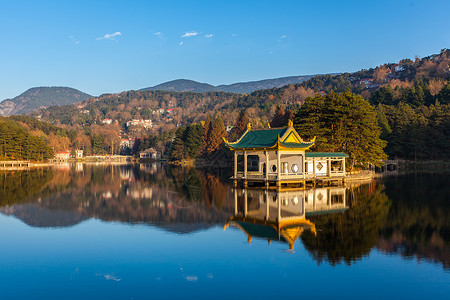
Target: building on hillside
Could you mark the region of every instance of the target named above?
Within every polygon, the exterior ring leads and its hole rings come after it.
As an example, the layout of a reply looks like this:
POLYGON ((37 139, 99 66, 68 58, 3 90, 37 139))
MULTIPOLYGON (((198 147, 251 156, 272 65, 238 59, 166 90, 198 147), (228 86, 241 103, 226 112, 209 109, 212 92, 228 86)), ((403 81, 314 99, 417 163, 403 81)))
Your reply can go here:
POLYGON ((55 159, 60 160, 68 160, 70 157, 70 152, 68 151, 59 151, 55 152, 55 159))
POLYGON ((157 160, 161 159, 161 152, 158 151, 153 148, 149 148, 142 152, 140 152, 140 158, 148 158, 152 159, 157 160))
POLYGON ((75 151, 75 157, 78 158, 83 158, 83 151, 82 149, 78 149, 76 150, 75 151))
POLYGON ((102 122, 104 124, 112 124, 113 120, 111 119, 103 119, 102 122))
POLYGON ((235 142, 229 142, 225 140, 226 145, 234 152, 234 174, 233 178, 236 186, 238 181, 242 181, 246 187, 248 182, 262 182, 268 187, 271 183, 275 183, 278 188, 283 184, 301 184, 305 185, 307 182, 326 181, 342 181, 345 176, 345 159, 347 155, 341 152, 335 153, 327 153, 307 152, 315 143, 315 138, 310 141, 304 141, 299 135, 293 127, 293 122, 289 120, 288 127, 263 129, 252 130, 249 122, 246 132, 235 142))
POLYGON ((126 124, 127 127, 137 126, 140 125, 144 127, 145 128, 152 128, 153 126, 152 120, 134 119, 132 121, 128 121, 126 124))

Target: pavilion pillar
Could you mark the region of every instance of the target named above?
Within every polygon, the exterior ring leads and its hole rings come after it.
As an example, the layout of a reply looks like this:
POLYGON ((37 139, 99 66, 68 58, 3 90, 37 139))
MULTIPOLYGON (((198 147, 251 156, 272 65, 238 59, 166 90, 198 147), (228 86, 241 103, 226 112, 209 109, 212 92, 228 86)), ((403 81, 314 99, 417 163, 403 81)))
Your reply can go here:
POLYGON ((277 180, 280 180, 281 178, 281 155, 279 150, 277 150, 277 180))
POLYGON ((269 176, 268 177, 269 169, 269 154, 267 150, 265 151, 266 165, 266 172, 265 177, 266 181, 268 180, 269 176))
POLYGON ((236 151, 234 151, 234 177, 236 180, 237 176, 237 158, 238 156, 236 151))
POLYGON ((281 220, 281 199, 280 195, 282 194, 278 193, 277 194, 277 199, 278 209, 277 222, 280 222, 281 220))
POLYGON ((237 215, 238 211, 238 196, 237 194, 238 192, 236 188, 234 190, 234 197, 235 211, 234 209, 235 215, 237 215))
POLYGON ((248 208, 248 204, 247 200, 248 202, 247 190, 244 190, 244 217, 247 217, 248 208))
POLYGON ((343 189, 343 199, 344 209, 346 206, 346 189, 343 189))
POLYGON ((265 219, 266 221, 269 220, 270 215, 269 211, 270 213, 270 208, 269 203, 270 203, 268 194, 268 190, 266 188, 265 192, 266 202, 266 215, 265 219))
POLYGON ((344 157, 342 160, 342 164, 344 176, 345 176, 346 172, 345 159, 344 157))
POLYGON ((313 177, 315 181, 316 175, 316 168, 315 159, 313 156, 313 177))
POLYGON ((331 159, 329 158, 327 158, 327 177, 331 177, 331 159))
POLYGON ((248 152, 244 151, 244 179, 247 179, 247 153, 248 152))

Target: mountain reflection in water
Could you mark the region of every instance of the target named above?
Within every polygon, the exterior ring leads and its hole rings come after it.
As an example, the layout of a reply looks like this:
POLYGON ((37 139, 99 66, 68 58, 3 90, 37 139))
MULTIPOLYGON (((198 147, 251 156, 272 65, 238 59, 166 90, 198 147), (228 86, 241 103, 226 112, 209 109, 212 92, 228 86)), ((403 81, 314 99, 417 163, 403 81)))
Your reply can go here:
POLYGON ((294 249, 300 242, 318 264, 327 263, 333 265, 341 263, 351 264, 370 254, 373 249, 391 255, 400 255, 407 259, 413 258, 430 261, 440 264, 446 269, 450 269, 450 223, 449 194, 447 184, 449 176, 445 174, 425 174, 388 178, 349 187, 329 187, 281 191, 258 189, 232 189, 226 171, 174 167, 154 163, 150 164, 111 166, 99 166, 82 164, 62 165, 58 168, 46 168, 28 171, 0 173, 0 213, 14 216, 30 226, 41 227, 59 227, 72 226, 91 218, 107 221, 146 224, 179 234, 195 232, 215 226, 236 227, 243 231, 243 240, 266 239, 269 244, 273 241, 287 243, 286 249, 294 249))

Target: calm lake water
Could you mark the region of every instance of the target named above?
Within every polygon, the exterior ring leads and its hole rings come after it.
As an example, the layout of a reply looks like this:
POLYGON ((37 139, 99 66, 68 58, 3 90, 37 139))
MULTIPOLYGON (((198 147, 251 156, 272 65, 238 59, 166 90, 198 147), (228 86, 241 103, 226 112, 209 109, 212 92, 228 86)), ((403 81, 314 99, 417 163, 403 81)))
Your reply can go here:
POLYGON ((154 164, 127 166, 95 166, 76 164, 24 172, 0 172, 0 299, 182 299, 279 298, 286 297, 324 299, 392 299, 450 299, 450 176, 446 174, 416 174, 387 177, 364 184, 354 184, 350 187, 332 187, 278 192, 259 189, 233 189, 226 171, 208 172, 204 170, 176 168, 154 164))

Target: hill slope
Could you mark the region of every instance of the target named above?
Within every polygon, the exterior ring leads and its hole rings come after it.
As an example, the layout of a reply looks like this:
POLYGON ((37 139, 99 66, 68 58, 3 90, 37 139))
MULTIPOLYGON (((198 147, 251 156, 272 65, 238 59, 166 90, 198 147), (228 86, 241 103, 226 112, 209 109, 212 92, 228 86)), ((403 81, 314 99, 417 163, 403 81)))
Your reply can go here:
POLYGON ((309 79, 316 75, 306 75, 304 76, 294 76, 263 80, 247 82, 236 83, 227 85, 220 85, 216 87, 222 91, 237 93, 245 93, 249 94, 257 90, 267 89, 271 89, 275 87, 281 87, 290 84, 297 84, 309 79))
POLYGON ((314 75, 307 75, 303 76, 294 76, 256 81, 235 83, 234 84, 214 86, 206 83, 202 83, 191 80, 180 79, 167 82, 151 87, 141 89, 141 91, 153 91, 158 90, 165 91, 188 92, 196 92, 200 93, 209 92, 221 91, 242 94, 248 94, 258 90, 284 86, 290 84, 297 84, 316 76, 314 75))
POLYGON ((147 91, 160 90, 164 91, 187 92, 201 92, 199 93, 205 92, 216 91, 218 90, 215 86, 204 83, 197 82, 192 80, 182 79, 178 79, 171 81, 167 82, 151 87, 141 89, 141 91, 147 91))
POLYGON ((6 116, 22 114, 26 114, 42 108, 58 105, 67 105, 82 101, 92 97, 92 96, 75 89, 67 87, 36 87, 28 90, 13 99, 7 99, 1 102, 0 103, 0 115, 6 116))

